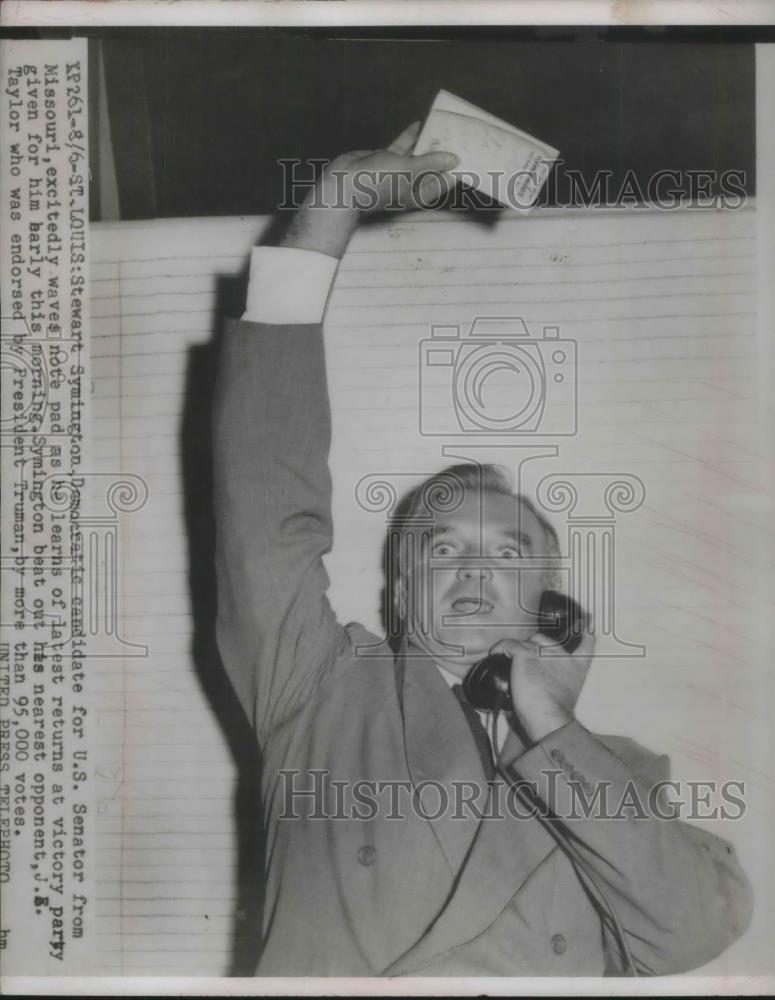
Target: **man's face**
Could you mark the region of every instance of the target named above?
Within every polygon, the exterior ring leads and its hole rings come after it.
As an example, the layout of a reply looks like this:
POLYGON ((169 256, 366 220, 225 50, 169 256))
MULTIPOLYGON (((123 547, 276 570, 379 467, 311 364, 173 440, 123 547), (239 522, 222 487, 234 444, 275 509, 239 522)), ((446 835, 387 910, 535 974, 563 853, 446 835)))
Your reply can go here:
POLYGON ((443 663, 445 667, 462 677, 473 663, 484 657, 498 640, 509 637, 524 640, 536 630, 536 618, 548 571, 546 557, 551 553, 545 531, 535 515, 512 497, 493 492, 468 491, 462 504, 451 513, 435 515, 430 553, 416 554, 407 596, 407 611, 410 622, 410 642, 443 663))

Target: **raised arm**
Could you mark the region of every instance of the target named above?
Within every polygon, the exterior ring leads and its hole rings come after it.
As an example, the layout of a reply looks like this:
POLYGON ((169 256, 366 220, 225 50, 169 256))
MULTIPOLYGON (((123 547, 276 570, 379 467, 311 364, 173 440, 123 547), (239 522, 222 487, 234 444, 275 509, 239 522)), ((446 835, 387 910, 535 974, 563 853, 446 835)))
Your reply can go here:
POLYGON ((321 323, 329 284, 362 212, 412 205, 412 182, 420 172, 442 170, 452 165, 443 152, 415 158, 408 155, 415 135, 409 130, 386 151, 347 154, 332 162, 276 247, 254 250, 246 315, 224 330, 214 406, 214 464, 218 603, 217 638, 224 665, 261 742, 299 710, 334 663, 345 637, 326 598, 328 580, 322 560, 332 545, 331 482, 327 464, 330 440, 330 417, 321 323), (354 180, 374 173, 373 195, 356 198, 354 180))

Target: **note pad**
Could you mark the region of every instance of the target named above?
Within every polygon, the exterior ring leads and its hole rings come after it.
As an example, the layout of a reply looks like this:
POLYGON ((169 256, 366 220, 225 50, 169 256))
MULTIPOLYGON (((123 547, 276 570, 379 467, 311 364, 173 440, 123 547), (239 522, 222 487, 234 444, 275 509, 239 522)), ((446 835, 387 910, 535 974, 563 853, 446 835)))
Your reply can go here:
POLYGON ((516 210, 527 211, 533 206, 559 153, 556 149, 445 90, 441 90, 436 97, 413 150, 414 156, 439 150, 455 153, 461 162, 451 175, 460 183, 473 188, 502 204, 516 210))

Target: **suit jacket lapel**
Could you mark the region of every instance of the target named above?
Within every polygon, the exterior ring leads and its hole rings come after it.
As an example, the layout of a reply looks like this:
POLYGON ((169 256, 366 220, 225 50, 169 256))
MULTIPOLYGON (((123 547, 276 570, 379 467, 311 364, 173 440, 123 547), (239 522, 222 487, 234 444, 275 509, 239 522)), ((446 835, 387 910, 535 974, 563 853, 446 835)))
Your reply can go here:
MULTIPOLYGON (((507 805, 507 785, 499 779, 491 790, 490 805, 493 818, 452 819, 448 814, 431 823, 455 876, 454 887, 442 911, 422 938, 383 973, 391 975, 407 974, 420 968, 437 955, 477 937, 497 918, 527 879, 555 848, 555 841, 536 819, 514 819, 507 805)), ((456 699, 431 661, 408 661, 404 681, 404 716, 407 759, 414 784, 430 779, 441 782, 451 789, 452 780, 479 782, 483 789, 486 781, 471 731, 456 699)), ((511 758, 520 745, 516 734, 510 733, 502 752, 511 758)), ((528 812, 523 804, 517 803, 522 814, 528 812)))
POLYGON ((430 785, 421 798, 435 835, 453 873, 459 872, 479 824, 476 814, 469 810, 463 812, 463 818, 450 818, 456 803, 454 783, 468 782, 477 789, 482 789, 480 804, 484 802, 486 779, 470 727, 457 700, 431 659, 412 659, 406 660, 403 688, 404 739, 409 772, 415 789, 424 782, 436 782, 443 786, 448 797, 448 805, 435 820, 434 815, 439 809, 439 793, 430 785))

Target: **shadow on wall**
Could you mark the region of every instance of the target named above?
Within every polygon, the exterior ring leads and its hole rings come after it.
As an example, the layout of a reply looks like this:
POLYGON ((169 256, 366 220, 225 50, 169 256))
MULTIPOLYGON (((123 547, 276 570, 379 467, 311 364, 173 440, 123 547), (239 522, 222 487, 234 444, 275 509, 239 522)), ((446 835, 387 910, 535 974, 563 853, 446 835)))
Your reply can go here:
POLYGON ((238 277, 221 278, 218 284, 214 335, 210 343, 192 348, 188 358, 184 411, 180 430, 184 497, 184 514, 189 550, 189 581, 194 627, 191 652, 197 676, 232 755, 237 774, 233 802, 233 813, 237 859, 235 873, 236 904, 232 922, 232 949, 229 967, 223 973, 230 976, 253 976, 260 956, 264 891, 264 838, 261 801, 261 758, 255 736, 221 664, 215 637, 216 599, 215 564, 215 526, 212 495, 213 471, 211 416, 220 328, 224 319, 239 316, 244 309, 246 271, 238 277))

